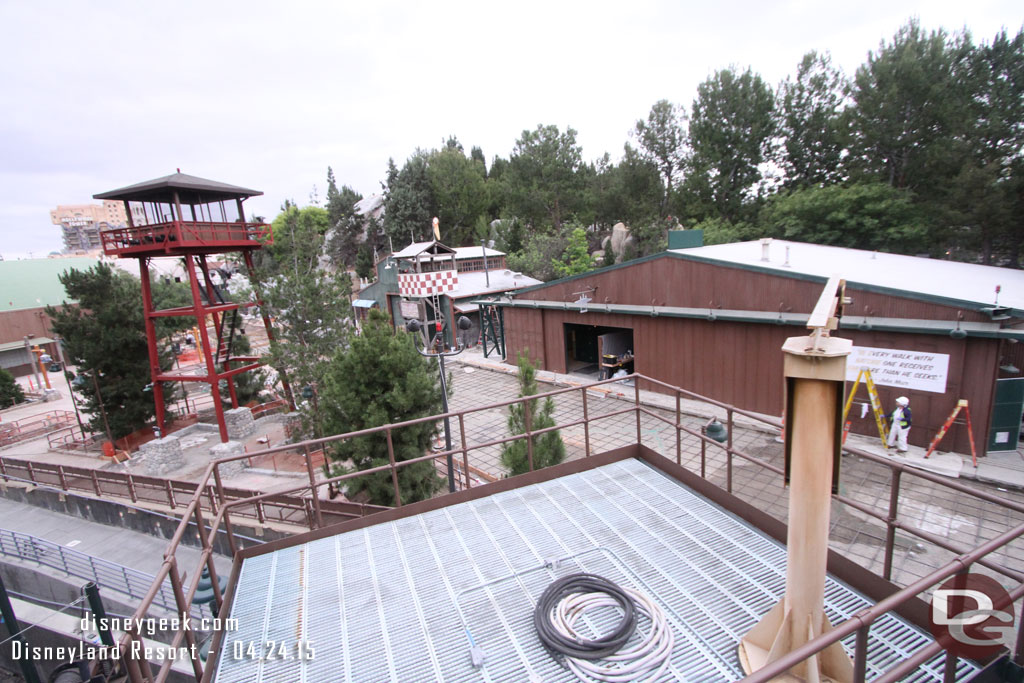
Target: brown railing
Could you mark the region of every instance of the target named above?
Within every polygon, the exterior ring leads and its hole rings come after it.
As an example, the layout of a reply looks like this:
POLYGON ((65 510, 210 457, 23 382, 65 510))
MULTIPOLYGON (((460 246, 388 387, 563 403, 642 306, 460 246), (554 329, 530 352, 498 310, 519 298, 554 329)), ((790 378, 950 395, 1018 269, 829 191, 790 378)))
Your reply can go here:
MULTIPOLYGON (((735 457, 783 476, 782 468, 737 449, 732 441, 741 416, 746 424, 759 423, 762 429, 779 430, 782 423, 637 374, 487 405, 304 442, 263 451, 269 454, 297 448, 305 454, 308 483, 285 492, 233 499, 223 485, 219 468, 247 456, 235 456, 209 463, 184 511, 181 523, 165 554, 165 561, 147 597, 138 608, 135 616, 142 618, 162 581, 169 578, 181 610, 190 605, 199 584, 184 585, 175 553, 192 520, 199 531, 203 550, 191 576, 199 576, 204 564, 212 576, 214 599, 220 607, 224 599, 217 581, 209 537, 224 530, 233 553, 237 551, 230 517, 253 517, 252 510, 269 504, 278 495, 300 495, 310 506, 307 517, 311 531, 330 523, 318 491, 327 486, 337 486, 372 473, 390 473, 395 492, 395 506, 402 506, 397 477, 398 469, 422 462, 458 457, 463 489, 472 487, 470 452, 526 439, 528 461, 533 470, 533 437, 555 430, 583 427, 583 457, 591 457, 592 424, 601 420, 635 416, 635 443, 643 444, 643 418, 648 417, 672 426, 675 432, 674 461, 681 466, 684 437, 699 441, 701 477, 707 479, 707 460, 724 457, 726 489, 731 492, 734 480, 733 465, 735 457), (578 391, 582 402, 582 418, 532 431, 531 410, 524 410, 526 433, 467 444, 466 419, 472 414, 569 393, 578 391), (309 454, 334 442, 383 433, 388 447, 389 464, 318 481, 309 454), (447 418, 458 424, 459 442, 450 450, 396 462, 392 434, 405 427, 447 418), (699 401, 724 418, 729 437, 725 443, 715 442, 698 429, 683 424, 682 400, 699 401), (624 379, 633 381, 631 405, 594 415, 588 402, 589 392, 602 385, 618 383, 624 379), (640 403, 640 382, 647 383, 675 396, 674 421, 640 403), (214 517, 207 525, 206 514, 214 517)), ((966 549, 899 519, 899 498, 903 476, 912 476, 1018 513, 1024 512, 1024 506, 848 446, 845 451, 891 470, 890 508, 882 513, 840 494, 834 498, 886 524, 884 576, 891 577, 896 530, 901 531, 958 554, 956 558, 818 638, 744 680, 767 681, 846 636, 856 633, 855 660, 858 681, 864 680, 870 626, 880 616, 904 606, 942 580, 977 564, 1004 575, 1017 585, 1009 591, 1015 599, 1024 594, 1024 574, 993 561, 991 555, 1024 536, 1024 524, 1017 525, 975 549, 966 549)), ((934 643, 894 665, 876 680, 894 681, 942 652, 940 644, 934 643)), ((154 679, 148 660, 130 660, 125 663, 131 681, 138 682, 154 679)), ((145 646, 139 633, 131 630, 122 637, 121 652, 142 651, 145 646)), ((187 629, 176 632, 171 648, 195 644, 193 632, 187 629)), ((952 680, 958 659, 955 655, 946 655, 946 680, 952 680)), ((1012 655, 1019 663, 1024 655, 1024 635, 1019 635, 1012 655)), ((170 673, 171 662, 166 661, 157 672, 155 681, 165 681, 170 673)), ((205 665, 197 658, 191 663, 197 680, 202 679, 205 665)))
POLYGON ((62 410, 55 410, 36 415, 20 420, 8 422, 0 422, 0 447, 41 436, 60 429, 75 422, 75 413, 62 410))
POLYGON ((172 221, 136 227, 117 228, 101 231, 104 254, 115 255, 127 252, 138 251, 143 252, 161 248, 168 251, 183 247, 195 248, 214 247, 227 243, 261 242, 270 235, 270 226, 258 223, 196 221, 172 221))
MULTIPOLYGON (((117 499, 165 506, 174 511, 186 506, 196 497, 204 510, 212 511, 216 509, 214 490, 208 485, 201 485, 194 482, 90 468, 40 463, 14 458, 0 458, 0 479, 20 481, 53 488, 68 492, 80 492, 103 499, 117 499)), ((256 504, 239 511, 237 516, 256 520, 259 524, 274 523, 307 528, 314 523, 314 505, 308 497, 285 494, 269 494, 256 504)), ((326 500, 319 502, 321 515, 335 523, 368 515, 388 508, 355 502, 326 500)), ((223 487, 218 494, 226 502, 252 499, 265 494, 259 490, 223 487)))

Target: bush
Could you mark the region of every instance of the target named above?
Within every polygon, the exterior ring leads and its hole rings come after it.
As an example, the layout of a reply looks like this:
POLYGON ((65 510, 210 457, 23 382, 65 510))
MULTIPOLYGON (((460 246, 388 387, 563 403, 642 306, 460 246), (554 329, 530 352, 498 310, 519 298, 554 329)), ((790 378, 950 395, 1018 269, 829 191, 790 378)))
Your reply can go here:
MULTIPOLYGON (((531 400, 511 405, 509 409, 508 426, 510 435, 526 433, 526 410, 530 411, 531 432, 551 427, 556 424, 553 416, 555 405, 551 397, 547 397, 538 411, 537 400, 531 400)), ((539 469, 558 464, 564 460, 566 451, 559 431, 555 430, 531 437, 534 469, 539 469)), ((503 444, 501 455, 501 462, 509 471, 510 477, 530 471, 526 438, 503 444)), ((529 360, 528 349, 520 353, 518 360, 520 393, 520 398, 537 394, 536 365, 529 360)))

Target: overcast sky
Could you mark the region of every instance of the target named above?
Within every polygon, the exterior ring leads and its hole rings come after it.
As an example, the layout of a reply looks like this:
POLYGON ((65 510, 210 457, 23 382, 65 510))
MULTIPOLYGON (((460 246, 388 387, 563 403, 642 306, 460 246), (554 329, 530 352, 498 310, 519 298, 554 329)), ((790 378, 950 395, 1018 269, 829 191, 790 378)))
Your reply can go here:
POLYGON ((59 228, 50 224, 48 211, 57 205, 90 202, 93 194, 173 173, 177 167, 186 173, 262 190, 265 196, 248 200, 246 210, 272 218, 285 198, 307 205, 314 187, 323 201, 327 166, 332 166, 338 181, 365 195, 379 192, 389 156, 400 166, 416 148, 436 148, 452 134, 466 147, 481 146, 487 159, 508 155, 523 130, 546 124, 576 128, 587 161, 608 153, 617 160, 633 126, 659 98, 690 106, 698 84, 719 68, 750 66, 775 87, 809 50, 827 51, 848 74, 913 15, 928 29, 970 30, 977 42, 989 41, 1002 26, 1015 34, 1024 21, 1022 0, 866 0, 842 3, 816 1, 704 3, 646 1, 386 2, 84 2, 0 0, 0 31, 5 56, 0 62, 0 141, 0 254, 9 259, 61 249, 59 228))

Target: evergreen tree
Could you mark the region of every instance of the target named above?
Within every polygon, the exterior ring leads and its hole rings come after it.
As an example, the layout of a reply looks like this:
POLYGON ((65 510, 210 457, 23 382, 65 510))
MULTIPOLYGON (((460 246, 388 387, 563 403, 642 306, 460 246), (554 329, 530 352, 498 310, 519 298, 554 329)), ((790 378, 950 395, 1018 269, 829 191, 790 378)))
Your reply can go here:
MULTIPOLYGON (((547 397, 539 408, 536 400, 529 400, 509 406, 509 412, 507 424, 510 435, 522 434, 526 432, 526 416, 529 411, 531 432, 555 426, 554 412, 555 406, 552 397, 547 397)), ((554 430, 549 432, 531 437, 533 456, 533 469, 540 469, 561 463, 565 458, 566 450, 559 431, 554 430)), ((509 471, 509 476, 516 476, 530 471, 529 455, 526 438, 502 444, 501 462, 509 471)), ((523 349, 518 358, 518 381, 520 389, 519 397, 535 396, 538 392, 536 377, 537 366, 529 360, 528 349, 523 349)))
POLYGON ((785 139, 779 150, 778 164, 784 169, 786 186, 803 187, 839 182, 842 178, 841 162, 846 144, 844 105, 850 85, 841 72, 833 66, 828 53, 821 55, 813 51, 803 57, 794 80, 787 79, 779 89, 777 106, 780 134, 785 139))
POLYGON ((18 403, 24 402, 25 398, 24 392, 11 373, 4 369, 0 368, 0 409, 10 407, 18 403))
POLYGON ((355 269, 357 276, 363 279, 371 280, 375 279, 375 267, 372 250, 369 245, 365 244, 359 249, 355 264, 355 269))
POLYGON ((646 121, 638 120, 635 125, 634 133, 643 152, 643 158, 657 165, 666 188, 661 210, 665 211, 674 188, 674 184, 681 172, 684 164, 686 139, 686 113, 684 109, 665 100, 660 100, 653 105, 646 121))
MULTIPOLYGON (((67 361, 84 372, 94 373, 99 387, 98 397, 91 376, 81 387, 83 412, 91 416, 89 426, 95 433, 104 431, 101 402, 106 413, 113 438, 118 439, 148 424, 156 414, 152 391, 146 391, 151 382, 150 362, 142 308, 141 284, 135 277, 99 262, 95 267, 84 271, 72 269, 58 277, 69 299, 79 302, 77 306, 64 304, 59 308, 48 306, 46 311, 53 321, 53 330, 64 339, 67 361)), ((191 297, 186 284, 158 281, 152 283, 153 304, 156 309, 161 310, 190 303, 191 297)), ((190 325, 189 317, 155 317, 157 339, 162 340, 190 325)), ((165 371, 171 368, 173 361, 168 345, 160 349, 160 368, 165 371)), ((163 383, 165 400, 169 404, 174 398, 176 387, 171 383, 163 383)))
MULTIPOLYGON (((235 392, 239 405, 245 406, 252 402, 259 402, 260 396, 264 389, 264 384, 267 378, 267 371, 260 369, 256 369, 236 375, 232 379, 235 388, 235 392)), ((252 355, 251 345, 247 335, 236 332, 232 344, 232 356, 248 356, 252 355)), ((230 393, 227 386, 222 386, 220 392, 223 401, 230 401, 230 393)), ((222 367, 218 364, 218 372, 223 371, 222 367)), ((237 367, 239 363, 232 364, 237 367)))
POLYGON ((719 216, 732 222, 747 214, 752 207, 751 199, 759 197, 762 178, 760 167, 766 160, 775 131, 774 100, 770 87, 749 69, 741 74, 730 68, 716 73, 698 86, 698 94, 693 104, 689 130, 689 141, 691 152, 686 188, 698 202, 697 217, 719 216))
POLYGON ((313 391, 310 401, 301 407, 304 434, 320 434, 320 413, 316 387, 337 348, 345 345, 350 329, 350 308, 347 304, 351 291, 351 281, 346 272, 334 274, 321 267, 320 262, 328 219, 327 211, 317 207, 298 208, 293 205, 275 219, 273 224, 278 270, 269 278, 265 272, 256 274, 264 282, 263 299, 267 312, 279 322, 276 338, 271 344, 268 360, 274 367, 285 371, 293 388, 298 392, 309 386, 313 391), (329 302, 347 302, 343 305, 325 305, 329 302))
MULTIPOLYGON (((433 415, 441 412, 442 398, 436 361, 420 356, 410 335, 393 331, 386 313, 372 309, 363 325, 362 334, 353 337, 348 347, 338 351, 325 371, 321 391, 325 433, 340 434, 433 415)), ((357 471, 389 464, 387 436, 383 432, 334 444, 330 456, 335 474, 347 471, 347 462, 357 471)), ((428 498, 445 485, 431 460, 398 468, 398 481, 403 505, 428 498)), ((424 422, 392 431, 392 442, 395 461, 400 462, 426 455, 439 425, 435 422, 424 422)), ((395 497, 390 470, 356 478, 349 484, 348 495, 364 493, 373 504, 395 505, 395 497)))
POLYGON ((362 199, 361 195, 347 185, 338 190, 332 168, 328 167, 327 210, 328 216, 327 251, 336 269, 343 270, 354 263, 360 243, 364 240, 365 227, 363 217, 355 210, 355 204, 362 199))

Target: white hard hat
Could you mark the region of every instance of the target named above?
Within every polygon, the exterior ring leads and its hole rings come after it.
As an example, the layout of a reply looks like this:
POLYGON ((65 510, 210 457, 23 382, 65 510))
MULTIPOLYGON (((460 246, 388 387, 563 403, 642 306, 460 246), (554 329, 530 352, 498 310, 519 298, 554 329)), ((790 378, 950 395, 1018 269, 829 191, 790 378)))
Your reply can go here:
POLYGON ((901 406, 905 406, 909 405, 909 400, 906 396, 901 396, 896 399, 896 403, 901 406))

